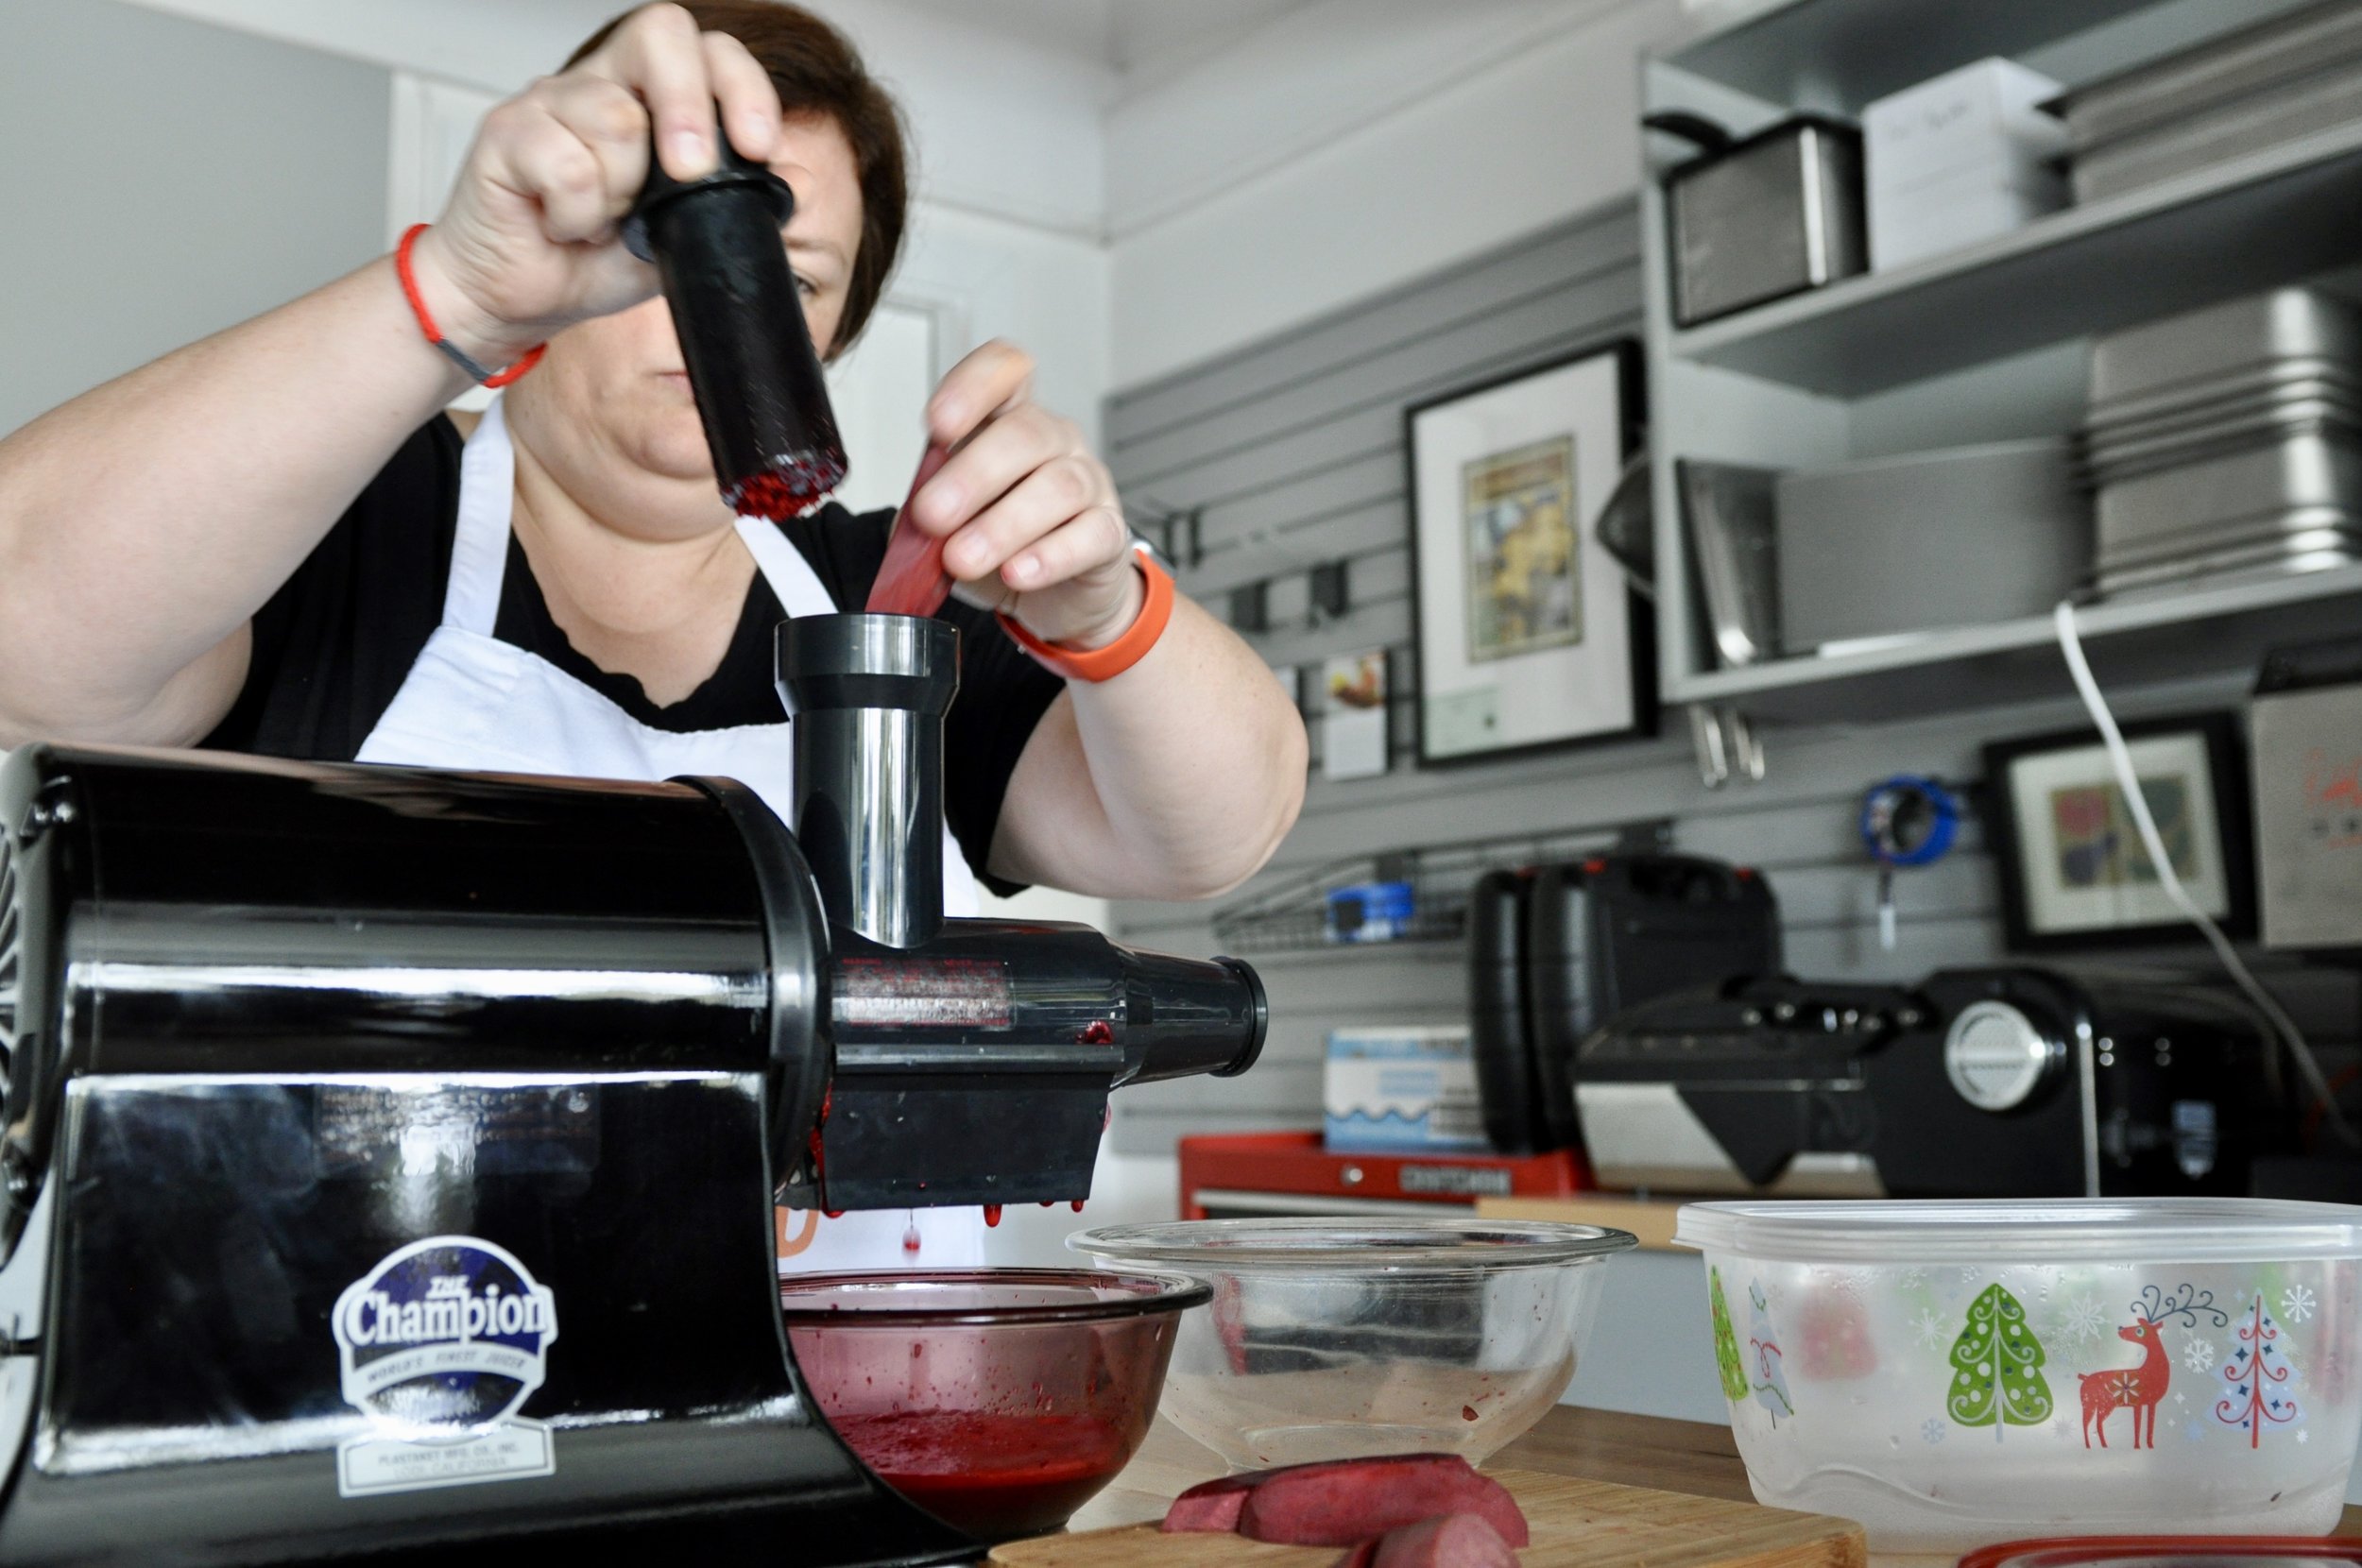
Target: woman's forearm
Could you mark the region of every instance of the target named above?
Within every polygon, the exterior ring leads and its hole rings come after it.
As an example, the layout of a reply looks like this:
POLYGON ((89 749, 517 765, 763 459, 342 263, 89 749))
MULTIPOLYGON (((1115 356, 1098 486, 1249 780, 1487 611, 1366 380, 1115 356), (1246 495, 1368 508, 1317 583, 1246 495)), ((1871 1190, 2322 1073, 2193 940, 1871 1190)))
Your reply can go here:
POLYGON ((197 738, 227 709, 245 662, 219 654, 297 566, 405 436, 466 384, 463 376, 423 341, 387 261, 382 259, 296 301, 193 345, 83 395, 0 442, 0 742, 40 736, 174 744, 197 738))
POLYGON ((1008 878, 1104 896, 1178 899, 1212 896, 1241 883, 1265 862, 1296 819, 1305 789, 1307 745, 1302 721, 1265 664, 1237 636, 1186 598, 1176 600, 1171 623, 1155 647, 1135 666, 1104 683, 1074 683, 1044 717, 1012 777, 994 846, 993 869, 1008 878))
POLYGON ((0 745, 38 737, 171 743, 197 739, 228 708, 245 663, 219 656, 405 438, 468 383, 422 337, 387 261, 382 259, 305 297, 95 388, 0 441, 0 745))

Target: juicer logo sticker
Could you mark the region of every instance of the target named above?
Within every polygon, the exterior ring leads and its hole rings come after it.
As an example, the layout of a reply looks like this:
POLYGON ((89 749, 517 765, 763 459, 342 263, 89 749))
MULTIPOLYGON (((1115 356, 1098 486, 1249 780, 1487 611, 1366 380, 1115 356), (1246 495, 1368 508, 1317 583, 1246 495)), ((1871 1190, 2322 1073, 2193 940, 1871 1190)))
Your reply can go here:
POLYGON ((558 1338, 556 1298, 510 1252, 478 1237, 444 1235, 397 1249, 338 1296, 331 1324, 340 1354, 342 1392, 347 1402, 374 1420, 375 1430, 339 1447, 339 1492, 351 1496, 551 1474, 555 1467, 547 1427, 515 1414, 544 1379, 548 1348, 558 1338))

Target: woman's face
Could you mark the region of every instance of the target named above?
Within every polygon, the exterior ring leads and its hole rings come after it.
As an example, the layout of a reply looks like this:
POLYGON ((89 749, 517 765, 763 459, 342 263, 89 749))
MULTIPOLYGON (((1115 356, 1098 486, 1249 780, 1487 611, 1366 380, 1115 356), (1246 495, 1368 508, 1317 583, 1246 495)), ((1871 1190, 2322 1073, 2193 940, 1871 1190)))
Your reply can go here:
MULTIPOLYGON (((545 383, 533 395, 553 401, 554 430, 571 430, 562 439, 593 441, 604 460, 619 460, 660 476, 710 482, 711 463, 666 300, 659 295, 627 311, 578 324, 556 335, 532 379, 545 383)), ((788 182, 796 201, 785 234, 787 250, 813 341, 827 352, 844 311, 864 220, 862 193, 851 147, 832 116, 789 117, 768 166, 788 182)))

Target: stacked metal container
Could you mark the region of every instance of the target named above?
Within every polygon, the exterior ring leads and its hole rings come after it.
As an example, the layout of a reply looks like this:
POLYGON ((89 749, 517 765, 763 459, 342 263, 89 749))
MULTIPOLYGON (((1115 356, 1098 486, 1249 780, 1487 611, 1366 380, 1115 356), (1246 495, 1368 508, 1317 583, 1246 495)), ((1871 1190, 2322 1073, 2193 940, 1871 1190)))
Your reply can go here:
POLYGON ((2362 559, 2362 309, 2315 290, 2290 286, 2108 334, 2096 342, 2091 365, 2088 421, 2080 435, 2084 474, 2097 492, 2096 588, 2106 594, 2182 583, 2194 577, 2306 571, 2362 559))
POLYGON ((2362 0, 2324 0, 2075 90, 2058 106, 2067 127, 2072 191, 2078 202, 2092 202, 2166 180, 2241 156, 2259 153, 2353 121, 2362 99, 2362 0))

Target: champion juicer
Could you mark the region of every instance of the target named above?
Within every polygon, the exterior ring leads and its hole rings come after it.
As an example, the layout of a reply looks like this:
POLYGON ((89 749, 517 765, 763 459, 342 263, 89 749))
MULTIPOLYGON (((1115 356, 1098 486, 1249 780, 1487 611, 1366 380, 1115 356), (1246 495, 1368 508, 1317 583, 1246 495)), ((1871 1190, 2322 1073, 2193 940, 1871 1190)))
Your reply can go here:
POLYGON ((781 687, 796 715, 796 833, 744 787, 719 778, 645 785, 151 753, 27 747, 0 769, 0 1020, 9 1070, 1 1167, 0 1561, 261 1561, 402 1550, 441 1559, 509 1550, 505 1537, 760 1549, 768 1563, 945 1561, 981 1549, 881 1487, 826 1427, 787 1350, 779 1315, 772 1202, 837 1210, 1084 1198, 1113 1087, 1250 1065, 1265 1032, 1261 988, 1245 964, 1133 952, 1081 926, 942 918, 939 901, 941 713, 953 690, 958 631, 932 619, 834 615, 780 628, 781 687))
MULTIPOLYGON (((790 621, 778 633, 779 687, 796 725, 793 825, 727 778, 642 784, 32 746, 0 769, 0 1563, 539 1559, 556 1549, 730 1552, 780 1567, 958 1561, 984 1548, 882 1486, 828 1427, 790 1351, 780 1318, 773 1204, 838 1211, 1083 1199, 1114 1087, 1251 1065, 1265 1035, 1263 993, 1245 964, 1131 951, 1081 926, 943 918, 942 718, 957 688, 958 630, 933 619, 845 614, 790 621)), ((787 187, 735 159, 706 182, 652 181, 628 237, 658 259, 723 487, 800 508, 843 465, 779 237, 787 187)))

